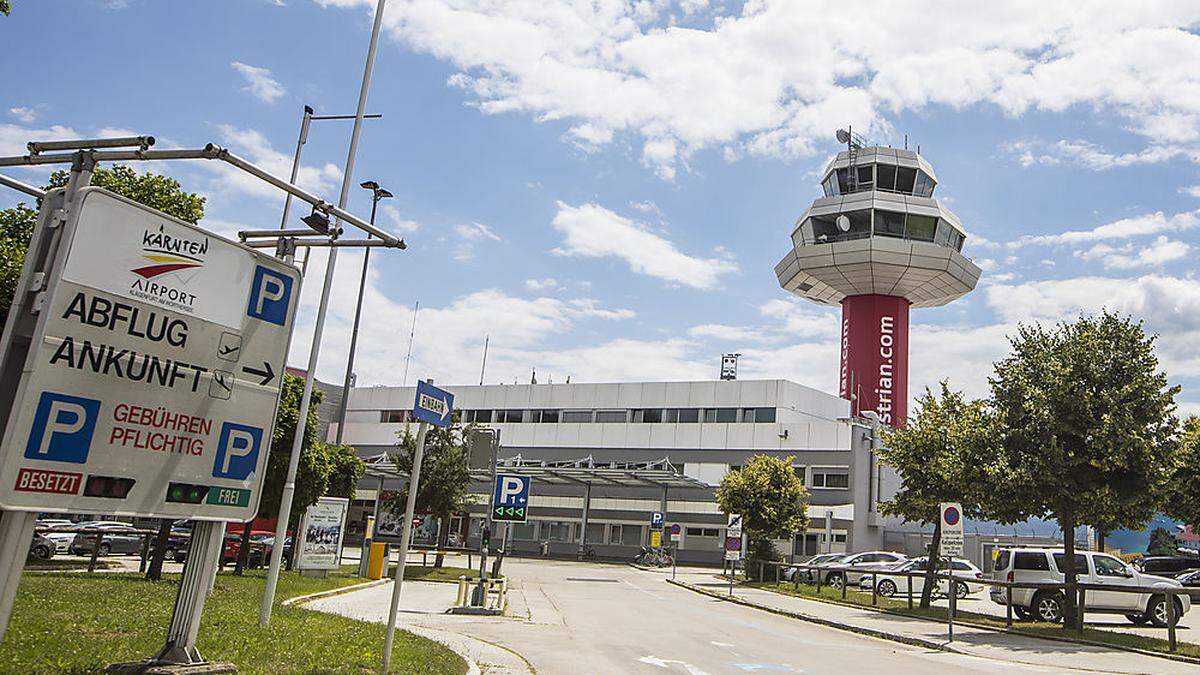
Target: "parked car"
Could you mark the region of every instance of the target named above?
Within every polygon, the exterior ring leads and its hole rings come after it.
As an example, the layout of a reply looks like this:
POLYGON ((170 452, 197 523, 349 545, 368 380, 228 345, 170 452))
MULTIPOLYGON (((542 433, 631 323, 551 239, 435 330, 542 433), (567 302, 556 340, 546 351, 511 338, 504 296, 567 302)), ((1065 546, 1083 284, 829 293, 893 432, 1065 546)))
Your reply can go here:
POLYGON ((77 555, 90 555, 98 539, 100 539, 98 555, 103 556, 111 554, 138 554, 141 550, 143 535, 136 531, 134 527, 128 523, 113 521, 97 521, 82 524, 80 528, 85 530, 75 535, 70 545, 70 553, 77 555), (103 532, 103 539, 98 537, 97 532, 103 532))
POLYGON ((35 523, 35 527, 39 529, 46 528, 46 529, 65 526, 75 526, 74 522, 68 519, 54 518, 38 518, 35 523))
POLYGON ((51 558, 56 552, 56 544, 41 533, 35 532, 33 536, 28 555, 39 560, 46 560, 51 558))
MULTIPOLYGON (((56 554, 66 554, 70 552, 70 547, 75 537, 75 531, 64 531, 77 529, 78 524, 68 521, 53 521, 44 526, 48 529, 40 533, 54 544, 56 554)), ((39 528, 43 521, 38 521, 39 528)))
MULTIPOLYGON (((247 564, 251 568, 265 566, 269 560, 274 537, 273 532, 251 532, 247 564)), ((224 535, 220 562, 222 565, 235 563, 240 550, 241 542, 241 533, 228 532, 224 535)), ((175 562, 185 562, 189 552, 189 548, 186 542, 183 547, 175 550, 173 556, 175 562)), ((285 565, 290 561, 292 538, 288 537, 285 541, 283 556, 285 565)))
POLYGON ((1169 577, 1176 577, 1181 574, 1200 568, 1200 557, 1184 556, 1149 556, 1135 559, 1131 565, 1141 572, 1169 577))
MULTIPOLYGON (((897 595, 907 595, 909 587, 909 578, 905 573, 922 573, 928 569, 928 557, 922 557, 895 564, 888 569, 864 575, 860 581, 860 588, 868 590, 874 585, 878 594, 884 597, 891 597, 897 595)), ((961 599, 970 594, 982 592, 985 585, 983 572, 970 561, 954 557, 950 562, 951 575, 965 582, 956 585, 957 598, 961 599)), ((912 576, 911 581, 912 593, 916 596, 923 592, 925 580, 924 576, 912 576)), ((950 582, 945 579, 938 579, 935 595, 948 596, 950 582)))
MULTIPOLYGON (((814 575, 815 571, 811 569, 802 569, 798 566, 791 566, 784 569, 782 573, 782 578, 789 582, 793 581, 796 574, 800 574, 800 580, 808 583, 815 579, 814 575)), ((846 557, 846 553, 828 553, 815 556, 801 564, 807 566, 814 566, 832 562, 841 558, 846 557)))
MULTIPOLYGON (((1139 571, 1111 555, 1098 552, 1081 552, 1074 555, 1078 579, 1088 584, 1136 587, 1146 592, 1103 591, 1091 590, 1085 594, 1086 612, 1123 614, 1132 623, 1140 625, 1148 621, 1159 627, 1167 626, 1168 613, 1165 595, 1154 590, 1183 586, 1176 580, 1139 571)), ((1031 583, 1062 583, 1065 577, 1061 570, 1065 560, 1065 552, 1053 549, 1002 549, 996 554, 995 579, 1031 583)), ((1019 618, 1055 622, 1062 620, 1063 596, 1059 589, 1012 588, 1013 611, 1019 618)), ((1176 597, 1176 616, 1181 617, 1191 609, 1191 599, 1184 593, 1176 597)), ((1007 589, 994 585, 990 590, 991 599, 1002 606, 1007 603, 1007 589)))
POLYGON ((830 568, 836 568, 849 567, 849 570, 835 569, 817 569, 817 573, 822 575, 823 582, 835 588, 840 588, 844 582, 853 585, 858 583, 864 574, 879 571, 894 563, 905 561, 907 557, 901 553, 882 551, 869 551, 859 553, 849 554, 835 561, 824 564, 830 568))
POLYGON ((1189 596, 1193 602, 1200 601, 1200 570, 1194 570, 1176 577, 1176 580, 1180 582, 1188 591, 1189 596))

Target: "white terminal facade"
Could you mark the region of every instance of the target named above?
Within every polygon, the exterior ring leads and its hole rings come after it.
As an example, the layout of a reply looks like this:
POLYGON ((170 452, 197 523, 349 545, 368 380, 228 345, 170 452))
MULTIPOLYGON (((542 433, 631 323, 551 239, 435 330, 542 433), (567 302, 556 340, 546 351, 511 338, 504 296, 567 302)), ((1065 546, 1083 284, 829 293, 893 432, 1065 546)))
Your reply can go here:
MULTIPOLYGON (((881 489, 888 490, 872 455, 874 428, 869 420, 850 418, 849 401, 787 380, 717 381, 444 386, 455 395, 455 409, 464 421, 492 427, 500 431, 500 459, 518 456, 526 463, 581 461, 598 467, 667 459, 678 470, 709 487, 670 488, 666 492, 666 522, 681 524, 680 561, 718 563, 727 519, 714 500, 713 491, 724 475, 756 453, 793 458, 794 467, 810 490, 809 528, 791 541, 777 542, 782 553, 800 557, 830 550, 860 550, 881 545, 882 525, 875 508, 881 489)), ((650 513, 661 509, 663 490, 657 488, 607 487, 596 483, 591 490, 586 533, 582 532, 584 486, 535 484, 528 524, 513 527, 511 551, 537 553, 548 540, 551 554, 574 555, 582 539, 601 557, 630 557, 648 542, 650 513)), ((350 391, 344 440, 366 458, 393 451, 398 435, 408 423, 416 387, 377 386, 350 391)), ((479 482, 471 490, 479 496, 469 524, 457 519, 450 527, 474 540, 487 503, 488 486, 479 482)), ((379 487, 374 479, 364 479, 352 521, 364 519, 379 487)))

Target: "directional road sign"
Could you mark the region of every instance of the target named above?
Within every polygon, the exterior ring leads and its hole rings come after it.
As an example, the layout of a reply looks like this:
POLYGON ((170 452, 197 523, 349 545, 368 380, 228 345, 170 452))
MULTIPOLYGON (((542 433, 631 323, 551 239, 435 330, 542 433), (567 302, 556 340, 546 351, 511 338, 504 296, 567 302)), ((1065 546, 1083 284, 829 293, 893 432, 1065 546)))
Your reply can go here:
POLYGON ((84 513, 231 521, 251 519, 257 510, 300 284, 297 268, 99 188, 83 188, 61 224, 53 209, 44 209, 4 339, 1 381, 12 402, 0 453, 0 508, 27 511, 84 513), (44 244, 51 235, 61 237, 57 250, 44 244))
POLYGON ((450 393, 424 381, 418 381, 413 411, 413 415, 415 419, 440 427, 447 427, 450 423, 454 396, 450 393))
POLYGON ((497 474, 494 489, 492 507, 492 520, 498 522, 509 522, 526 523, 528 516, 528 507, 532 477, 513 474, 497 474))

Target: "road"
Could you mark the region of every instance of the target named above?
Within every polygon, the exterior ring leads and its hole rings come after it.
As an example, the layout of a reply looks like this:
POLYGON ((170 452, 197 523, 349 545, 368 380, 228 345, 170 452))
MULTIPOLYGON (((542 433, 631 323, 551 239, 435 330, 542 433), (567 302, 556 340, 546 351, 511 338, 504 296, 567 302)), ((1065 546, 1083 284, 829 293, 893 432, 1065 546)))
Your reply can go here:
MULTIPOLYGON (((710 598, 663 582, 664 574, 637 570, 627 566, 545 561, 506 560, 505 571, 511 580, 510 617, 467 617, 446 615, 433 607, 415 608, 429 592, 429 583, 408 591, 402 600, 401 626, 432 628, 470 636, 506 647, 522 655, 540 673, 630 673, 708 675, 723 673, 844 673, 870 670, 912 673, 1070 672, 1064 667, 1042 668, 919 648, 825 627, 710 598)), ((385 585, 315 602, 310 607, 383 622, 391 587, 385 585)), ((454 586, 448 586, 445 597, 452 599, 454 586)))

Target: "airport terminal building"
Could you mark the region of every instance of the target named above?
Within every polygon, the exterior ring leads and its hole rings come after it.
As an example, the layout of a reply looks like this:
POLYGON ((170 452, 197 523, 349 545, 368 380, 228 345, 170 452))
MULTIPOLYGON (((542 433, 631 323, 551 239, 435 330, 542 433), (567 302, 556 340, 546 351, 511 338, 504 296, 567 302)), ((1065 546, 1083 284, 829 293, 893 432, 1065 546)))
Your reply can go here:
MULTIPOLYGON (((787 380, 716 380, 712 381, 447 386, 462 421, 492 427, 500 433, 499 459, 517 460, 525 466, 629 467, 640 464, 671 468, 692 480, 668 485, 630 481, 594 482, 591 487, 569 480, 533 484, 528 523, 512 527, 510 550, 522 553, 541 552, 546 541, 553 555, 574 555, 582 540, 602 558, 631 558, 649 540, 650 513, 664 510, 667 524, 680 524, 679 559, 683 562, 720 563, 726 519, 714 500, 715 487, 729 470, 741 466, 749 456, 760 453, 791 458, 796 471, 810 491, 809 527, 790 541, 777 542, 783 554, 802 558, 819 552, 872 549, 883 544, 883 523, 876 510, 881 491, 886 499, 895 480, 877 466, 873 451, 878 444, 875 424, 869 418, 850 418, 849 401, 787 380)), ((416 387, 379 386, 353 389, 349 394, 344 442, 354 446, 364 459, 393 451, 399 434, 408 422, 416 387)), ((474 541, 487 505, 489 486, 483 482, 471 486, 478 498, 467 523, 457 519, 449 527, 474 541)), ((353 524, 366 522, 382 480, 368 477, 362 481, 350 519, 353 524)), ((399 488, 399 480, 383 482, 383 489, 399 488)))

